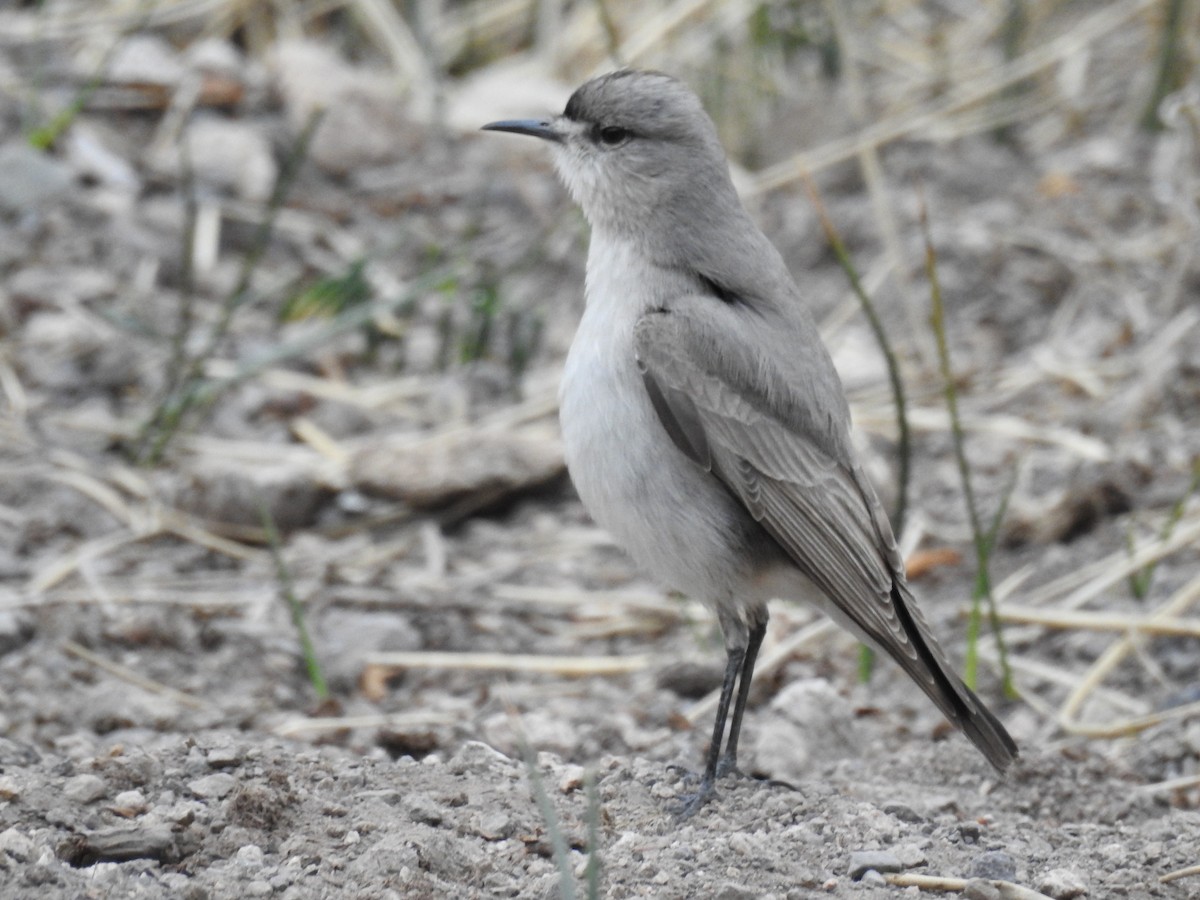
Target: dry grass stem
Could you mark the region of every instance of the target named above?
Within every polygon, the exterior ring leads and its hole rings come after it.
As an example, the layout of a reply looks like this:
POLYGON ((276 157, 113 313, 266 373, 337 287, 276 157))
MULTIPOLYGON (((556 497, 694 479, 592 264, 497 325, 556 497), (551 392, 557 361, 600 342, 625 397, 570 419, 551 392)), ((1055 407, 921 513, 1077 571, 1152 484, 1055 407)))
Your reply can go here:
POLYGON ((1193 865, 1163 875, 1159 877, 1160 883, 1167 883, 1187 877, 1197 876, 1200 875, 1200 865, 1193 865))
POLYGON ((620 608, 664 614, 677 613, 680 606, 659 593, 627 591, 591 591, 570 587, 554 587, 506 583, 495 585, 493 596, 496 600, 536 604, 542 606, 585 607, 589 609, 620 608))
MULTIPOLYGON (((918 335, 923 330, 916 316, 917 304, 911 294, 911 281, 906 267, 900 264, 903 258, 900 231, 883 167, 879 158, 879 147, 875 145, 863 145, 858 155, 859 166, 871 201, 874 221, 881 237, 885 264, 896 276, 897 285, 905 296, 905 309, 909 316, 909 335, 918 335)), ((826 0, 824 5, 832 23, 838 44, 842 51, 844 62, 842 71, 845 80, 846 94, 854 124, 861 128, 870 118, 853 38, 854 30, 847 20, 844 4, 835 0, 826 0)), ((915 341, 913 347, 920 353, 924 345, 915 341)), ((815 186, 809 185, 810 194, 815 192, 815 186)), ((812 181, 805 175, 805 182, 812 181)))
POLYGON ((336 717, 296 718, 273 727, 274 734, 284 737, 293 737, 364 728, 413 729, 453 725, 462 721, 460 716, 429 711, 412 713, 382 714, 336 717))
POLYGON ((1200 701, 1169 708, 1149 714, 1116 721, 1111 723, 1096 725, 1069 720, 1059 720, 1060 727, 1069 734, 1093 738, 1109 739, 1132 736, 1165 722, 1188 718, 1200 714, 1200 701))
POLYGON ((226 584, 213 584, 214 579, 208 578, 192 587, 182 586, 178 587, 139 583, 128 584, 107 582, 105 587, 107 596, 102 599, 90 587, 59 587, 43 593, 14 592, 11 597, 0 602, 0 607, 8 609, 41 607, 53 605, 67 605, 84 606, 105 603, 116 605, 134 604, 154 606, 178 606, 196 610, 230 610, 243 609, 262 602, 267 595, 261 588, 245 586, 244 582, 231 580, 226 584))
POLYGON ((33 595, 41 594, 68 578, 83 565, 160 532, 154 531, 149 535, 123 531, 103 536, 80 544, 53 560, 51 564, 35 572, 26 589, 33 595))
MULTIPOLYGON (((1008 414, 986 414, 965 412, 961 414, 961 423, 964 431, 996 436, 1029 443, 1037 443, 1060 447, 1083 459, 1098 462, 1108 462, 1112 456, 1111 449, 1101 441, 1070 429, 1034 422, 1008 414)), ((920 407, 909 409, 908 415, 911 427, 928 431, 948 431, 950 427, 950 417, 943 408, 920 407)))
POLYGON ((294 419, 289 423, 289 429, 297 438, 323 458, 341 468, 349 462, 350 454, 339 441, 319 426, 310 418, 301 416, 294 419))
MULTIPOLYGON (((1080 682, 1080 673, 1030 657, 1025 656, 1012 659, 1012 667, 1015 671, 1049 684, 1073 690, 1080 682)), ((1096 688, 1096 697, 1114 708, 1132 715, 1142 715, 1146 713, 1147 703, 1114 689, 1096 688)), ((1057 712, 1056 707, 1039 698, 1037 692, 1022 693, 1022 700, 1035 708, 1049 721, 1055 721, 1057 712)), ((984 657, 991 664, 998 665, 998 656, 991 646, 984 657)))
POLYGON ((1078 23, 1067 33, 980 77, 959 86, 945 99, 883 119, 851 136, 835 140, 764 170, 758 174, 748 193, 754 195, 770 191, 789 184, 810 173, 859 155, 865 147, 880 146, 904 136, 924 131, 966 108, 990 98, 1009 86, 1014 85, 1080 52, 1083 47, 1124 25, 1127 21, 1156 5, 1159 0, 1124 0, 1112 4, 1078 23))
POLYGON ((1035 624, 1058 629, 1130 632, 1157 635, 1170 635, 1200 637, 1200 619, 1190 619, 1174 617, 1140 616, 1077 610, 1047 610, 1025 606, 1005 605, 998 610, 1001 620, 1008 623, 1035 624))
POLYGON ((1200 774, 1194 774, 1141 786, 1139 790, 1143 792, 1153 794, 1168 793, 1200 786, 1200 774))
POLYGON ((135 513, 115 489, 84 472, 60 468, 46 473, 46 479, 73 488, 94 501, 125 526, 132 526, 135 521, 135 513))
POLYGON ((193 20, 208 21, 229 7, 229 0, 174 0, 174 2, 108 4, 98 3, 85 5, 86 12, 52 5, 41 5, 37 10, 19 14, 9 13, 4 17, 3 43, 12 46, 51 40, 78 39, 95 33, 116 32, 135 27, 163 27, 193 20))
POLYGON ((125 682, 152 693, 167 697, 180 704, 195 709, 209 709, 210 703, 143 676, 126 667, 99 656, 76 642, 67 639, 62 646, 64 651, 83 660, 125 682))
POLYGON ((1064 609, 1076 609, 1098 597, 1110 588, 1125 581, 1129 576, 1200 540, 1200 510, 1196 510, 1181 519, 1169 538, 1152 540, 1127 556, 1106 558, 1083 566, 1069 574, 1029 591, 1025 598, 1028 606, 1041 606, 1056 602, 1064 609))
MULTIPOLYGON (((707 7, 713 4, 714 0, 675 0, 675 2, 654 13, 620 44, 614 55, 628 65, 635 65, 642 61, 644 56, 652 51, 657 50, 670 34, 698 15, 707 7)), ((608 68, 607 62, 604 67, 597 70, 594 74, 599 74, 608 68)))
MULTIPOLYGON (((1135 649, 1135 636, 1127 635, 1109 647, 1091 667, 1076 688, 1063 704, 1058 716, 1059 726, 1070 733, 1101 737, 1134 733, 1167 718, 1177 718, 1179 710, 1187 707, 1178 707, 1151 716, 1104 725, 1090 725, 1076 719, 1085 701, 1119 664, 1135 649)), ((1178 617, 1200 598, 1200 575, 1187 583, 1153 614, 1148 621, 1155 622, 1178 617)), ((1190 704, 1198 709, 1200 704, 1190 704)))
MULTIPOLYGON (((912 873, 891 873, 883 876, 888 883, 894 886, 905 887, 915 886, 924 891, 951 893, 965 892, 970 883, 967 879, 943 877, 912 873)), ((1007 881, 997 880, 984 880, 994 889, 997 900, 1052 900, 1048 895, 1007 881)))
POLYGON ((367 657, 366 667, 396 673, 412 669, 428 669, 435 668, 459 670, 490 671, 548 674, 575 677, 621 675, 642 670, 651 666, 652 658, 645 656, 616 657, 612 656, 564 656, 460 652, 396 652, 373 654, 367 657))
POLYGON ((428 84, 430 80, 424 77, 431 66, 425 51, 395 5, 381 0, 351 0, 352 10, 364 21, 364 31, 376 42, 389 58, 394 68, 403 75, 409 88, 415 91, 428 84))

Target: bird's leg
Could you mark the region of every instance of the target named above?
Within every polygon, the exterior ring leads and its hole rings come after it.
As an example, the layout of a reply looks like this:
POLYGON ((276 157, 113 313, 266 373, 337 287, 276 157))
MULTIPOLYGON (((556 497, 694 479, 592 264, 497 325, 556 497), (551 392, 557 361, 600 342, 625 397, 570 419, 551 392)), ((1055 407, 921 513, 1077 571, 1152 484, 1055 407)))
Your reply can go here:
POLYGON ((677 811, 678 818, 688 818, 701 808, 713 794, 722 742, 734 687, 742 670, 747 651, 746 646, 727 648, 727 663, 715 719, 713 733, 707 755, 705 768, 698 791, 686 798, 677 811))
POLYGON ((719 760, 715 772, 717 779, 732 772, 740 774, 737 765, 737 752, 743 716, 750 689, 757 656, 766 632, 767 620, 765 616, 762 620, 751 628, 740 672, 738 692, 729 729, 729 733, 724 754, 719 760))

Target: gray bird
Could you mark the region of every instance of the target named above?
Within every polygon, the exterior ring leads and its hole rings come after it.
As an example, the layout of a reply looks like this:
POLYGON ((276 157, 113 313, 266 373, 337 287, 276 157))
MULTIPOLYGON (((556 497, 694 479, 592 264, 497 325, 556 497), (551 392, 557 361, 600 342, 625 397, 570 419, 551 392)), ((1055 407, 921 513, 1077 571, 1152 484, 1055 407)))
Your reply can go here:
POLYGON ((483 129, 534 136, 550 143, 557 171, 591 224, 584 313, 567 358, 560 394, 560 415, 568 469, 587 510, 649 573, 715 609, 723 633, 728 661, 700 788, 680 809, 691 815, 711 796, 717 778, 737 770, 738 738, 757 654, 766 631, 769 598, 803 599, 814 603, 860 639, 893 659, 1001 772, 1017 756, 1017 747, 1000 722, 954 673, 913 599, 889 521, 852 448, 848 405, 838 376, 805 302, 778 252, 749 217, 736 194, 714 125, 695 94, 679 80, 658 72, 622 70, 590 80, 574 93, 560 117, 493 122, 483 129), (733 708, 724 754, 720 752, 731 703, 733 708))

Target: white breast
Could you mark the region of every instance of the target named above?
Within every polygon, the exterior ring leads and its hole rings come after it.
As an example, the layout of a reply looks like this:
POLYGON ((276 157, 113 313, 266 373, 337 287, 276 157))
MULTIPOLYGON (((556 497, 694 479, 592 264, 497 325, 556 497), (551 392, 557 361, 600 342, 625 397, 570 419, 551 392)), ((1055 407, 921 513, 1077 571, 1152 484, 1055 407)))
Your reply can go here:
POLYGON ((655 414, 635 359, 633 327, 646 309, 669 305, 671 291, 686 289, 647 262, 633 245, 593 235, 587 275, 587 306, 568 356, 560 393, 560 415, 568 467, 581 498, 594 519, 648 571, 670 586, 709 602, 722 603, 745 582, 744 562, 728 542, 732 517, 746 515, 715 478, 688 459, 675 447, 655 414))

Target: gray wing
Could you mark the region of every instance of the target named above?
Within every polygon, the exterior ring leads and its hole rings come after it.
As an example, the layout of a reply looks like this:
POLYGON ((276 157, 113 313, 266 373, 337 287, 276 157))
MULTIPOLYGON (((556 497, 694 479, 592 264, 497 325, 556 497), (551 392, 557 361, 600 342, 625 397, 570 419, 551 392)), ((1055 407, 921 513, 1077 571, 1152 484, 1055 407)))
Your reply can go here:
POLYGON ((709 297, 688 297, 640 319, 634 332, 638 362, 652 403, 667 432, 682 451, 721 480, 804 573, 867 641, 896 660, 951 721, 958 725, 998 769, 1006 768, 1017 749, 1003 728, 954 673, 907 590, 901 558, 882 506, 854 457, 849 438, 849 417, 840 383, 814 327, 806 320, 790 321, 779 314, 721 302, 709 297))

